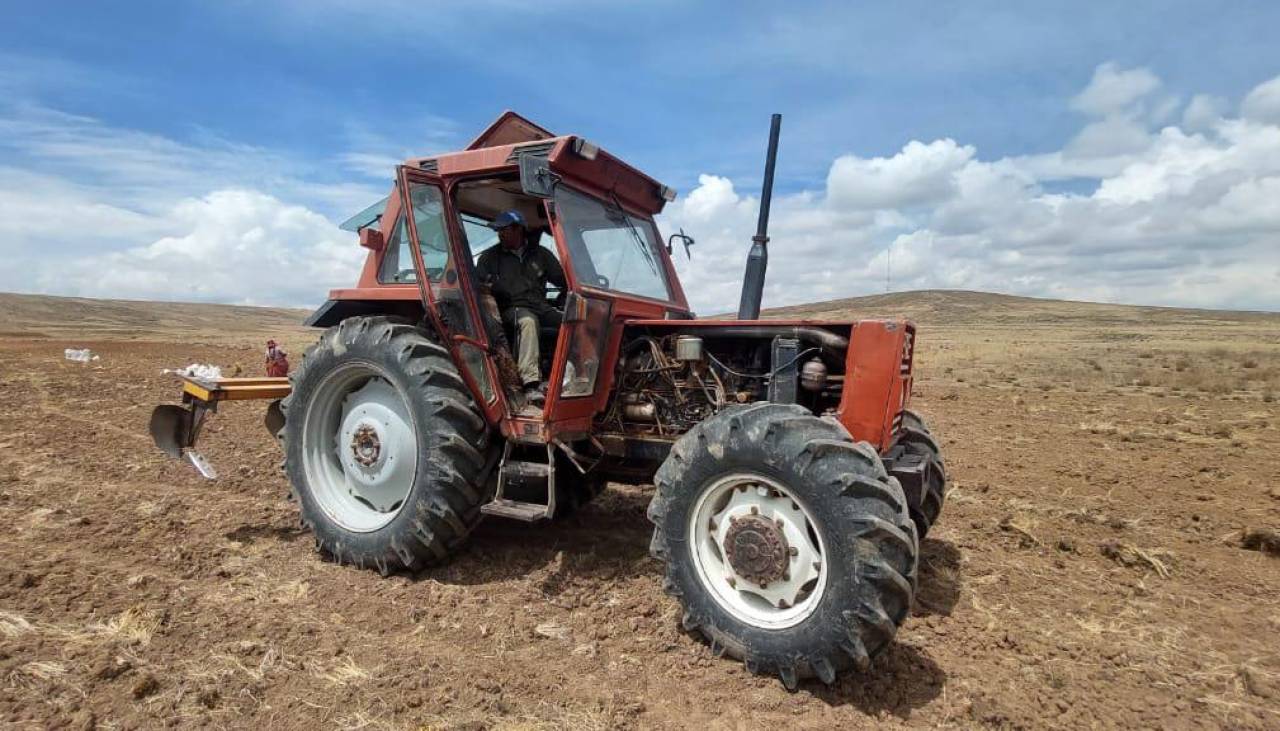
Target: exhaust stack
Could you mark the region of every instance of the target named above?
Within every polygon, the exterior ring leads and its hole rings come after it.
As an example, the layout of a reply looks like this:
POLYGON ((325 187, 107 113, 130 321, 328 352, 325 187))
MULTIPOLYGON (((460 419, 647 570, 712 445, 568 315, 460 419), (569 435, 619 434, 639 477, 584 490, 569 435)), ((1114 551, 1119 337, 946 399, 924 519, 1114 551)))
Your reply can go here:
POLYGON ((768 236, 767 232, 781 115, 776 113, 772 116, 757 228, 749 254, 745 271, 738 315, 739 320, 755 320, 759 317, 768 258, 767 253, 768 236))

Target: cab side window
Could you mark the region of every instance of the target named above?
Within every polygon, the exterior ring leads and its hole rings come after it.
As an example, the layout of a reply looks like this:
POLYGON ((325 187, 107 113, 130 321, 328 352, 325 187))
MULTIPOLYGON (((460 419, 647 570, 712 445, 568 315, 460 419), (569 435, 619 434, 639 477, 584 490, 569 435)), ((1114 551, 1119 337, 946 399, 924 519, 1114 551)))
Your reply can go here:
POLYGON ((408 227, 404 225, 404 218, 400 215, 395 223, 391 234, 388 238, 386 247, 379 271, 379 282, 384 283, 411 283, 416 282, 416 274, 410 246, 408 227))
POLYGON ((449 245, 448 232, 444 221, 442 195, 440 189, 434 185, 418 184, 410 184, 410 202, 415 218, 414 222, 418 234, 424 267, 430 282, 440 282, 449 264, 449 245))

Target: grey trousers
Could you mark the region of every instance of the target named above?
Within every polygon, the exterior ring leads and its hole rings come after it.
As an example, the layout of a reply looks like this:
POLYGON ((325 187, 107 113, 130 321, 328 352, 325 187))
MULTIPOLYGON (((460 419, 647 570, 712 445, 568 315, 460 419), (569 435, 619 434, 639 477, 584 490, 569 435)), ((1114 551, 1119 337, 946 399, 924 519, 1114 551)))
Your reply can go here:
POLYGON ((503 312, 503 318, 514 329, 517 366, 522 382, 527 385, 541 382, 539 331, 540 326, 558 326, 562 320, 562 315, 558 310, 549 307, 541 312, 522 307, 513 307, 503 312))

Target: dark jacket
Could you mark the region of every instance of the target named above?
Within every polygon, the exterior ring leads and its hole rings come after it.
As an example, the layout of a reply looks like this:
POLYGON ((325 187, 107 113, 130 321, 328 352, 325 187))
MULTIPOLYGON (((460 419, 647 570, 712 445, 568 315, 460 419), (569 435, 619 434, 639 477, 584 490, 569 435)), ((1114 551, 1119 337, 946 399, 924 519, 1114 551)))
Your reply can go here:
POLYGON ((539 313, 550 308, 546 297, 546 286, 549 282, 564 291, 567 287, 563 270, 559 262, 549 250, 537 244, 527 244, 522 251, 523 256, 507 250, 499 243, 482 252, 475 268, 480 282, 489 285, 500 309, 504 311, 514 307, 524 307, 539 313))

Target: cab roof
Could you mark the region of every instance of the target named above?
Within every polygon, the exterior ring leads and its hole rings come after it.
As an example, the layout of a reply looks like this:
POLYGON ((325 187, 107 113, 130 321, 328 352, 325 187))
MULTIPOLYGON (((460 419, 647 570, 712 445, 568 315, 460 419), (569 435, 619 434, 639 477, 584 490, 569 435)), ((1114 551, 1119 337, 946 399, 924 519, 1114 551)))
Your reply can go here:
POLYGON ((457 176, 472 173, 510 172, 516 168, 519 154, 530 153, 547 156, 552 170, 597 193, 615 195, 643 211, 653 214, 661 212, 668 198, 674 198, 674 191, 603 149, 575 135, 557 135, 511 110, 507 110, 500 115, 473 140, 464 150, 425 157, 411 158, 404 163, 408 167, 446 176, 457 176), (590 157, 582 154, 584 148, 594 150, 590 157))
MULTIPOLYGON (((519 155, 525 153, 545 155, 553 169, 598 194, 615 195, 641 210, 656 215, 675 194, 673 190, 599 147, 588 143, 596 151, 590 159, 577 152, 575 142, 584 138, 571 135, 556 135, 545 128, 511 110, 506 110, 491 123, 463 150, 424 157, 411 158, 402 163, 407 167, 441 175, 456 176, 478 173, 510 172, 515 169, 519 155)), ((383 198, 343 222, 339 228, 354 232, 377 221, 385 209, 388 198, 383 198)))

